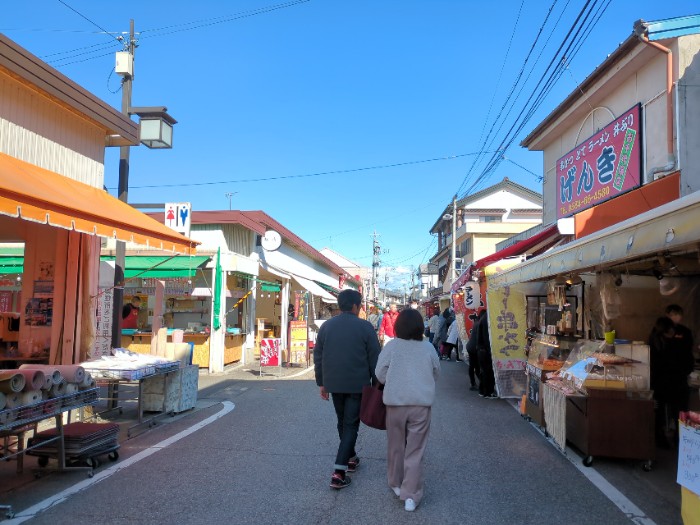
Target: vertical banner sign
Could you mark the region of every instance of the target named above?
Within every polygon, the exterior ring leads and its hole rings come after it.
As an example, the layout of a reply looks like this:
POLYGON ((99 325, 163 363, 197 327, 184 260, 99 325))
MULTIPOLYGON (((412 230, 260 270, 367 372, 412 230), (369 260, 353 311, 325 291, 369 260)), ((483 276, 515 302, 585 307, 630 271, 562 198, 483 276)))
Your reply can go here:
POLYGON ((290 324, 291 339, 290 344, 290 362, 296 364, 301 364, 306 365, 307 361, 307 341, 308 337, 307 328, 307 321, 291 321, 290 324))
POLYGON ((557 218, 563 218, 601 203, 640 186, 641 180, 641 105, 637 104, 558 160, 556 164, 557 196, 557 218))
POLYGON ((280 365, 280 339, 276 338, 264 338, 260 340, 260 367, 272 367, 280 365))
POLYGON ((164 224, 170 228, 188 237, 190 236, 191 224, 191 203, 166 203, 164 211, 165 215, 164 224))
POLYGON ((480 306, 480 287, 478 282, 472 281, 468 281, 463 287, 465 307, 469 310, 477 310, 480 306))
POLYGON ((111 355, 112 316, 113 308, 113 290, 110 286, 109 288, 99 288, 99 292, 97 297, 96 312, 97 317, 96 322, 96 327, 95 342, 89 357, 93 359, 98 359, 103 356, 111 355))

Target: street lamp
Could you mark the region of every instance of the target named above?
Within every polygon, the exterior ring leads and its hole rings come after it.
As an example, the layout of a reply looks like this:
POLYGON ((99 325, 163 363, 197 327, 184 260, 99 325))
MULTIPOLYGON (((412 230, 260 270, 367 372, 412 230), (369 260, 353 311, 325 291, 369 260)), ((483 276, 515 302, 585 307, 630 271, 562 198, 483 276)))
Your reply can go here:
MULTIPOLYGON (((160 149, 168 149, 172 147, 172 127, 177 121, 167 114, 167 108, 162 106, 154 107, 131 107, 132 84, 134 75, 133 63, 136 43, 133 18, 130 22, 129 39, 123 52, 117 53, 117 63, 115 69, 117 73, 122 76, 122 113, 129 116, 138 115, 140 119, 140 141, 149 148, 160 149)), ((126 244, 122 241, 117 241, 115 252, 115 268, 114 281, 111 343, 113 348, 121 347, 122 308, 125 282, 124 276, 126 244)), ((120 146, 119 178, 118 183, 118 199, 124 202, 128 202, 128 188, 130 153, 130 146, 120 146)))
POLYGON ((129 109, 129 115, 137 115, 140 119, 140 142, 151 149, 172 149, 173 125, 178 122, 167 113, 167 107, 159 107, 134 107, 129 109))

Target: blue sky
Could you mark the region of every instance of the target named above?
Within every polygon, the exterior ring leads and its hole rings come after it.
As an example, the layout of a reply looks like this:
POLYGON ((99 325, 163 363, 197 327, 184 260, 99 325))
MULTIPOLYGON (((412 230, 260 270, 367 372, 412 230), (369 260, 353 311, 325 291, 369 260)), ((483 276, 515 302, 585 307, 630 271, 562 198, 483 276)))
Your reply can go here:
MULTIPOLYGON (((190 201, 195 210, 228 209, 230 198, 233 209, 264 210, 319 250, 327 246, 363 265, 371 265, 373 231, 380 234, 383 267, 389 268, 391 285, 407 281, 407 268, 429 261, 437 246, 428 231, 455 194, 479 190, 506 177, 540 192, 541 154, 522 149, 518 142, 630 34, 635 19, 656 20, 700 12, 697 1, 597 0, 600 17, 561 77, 505 154, 506 160, 474 186, 492 152, 473 166, 477 151, 495 151, 583 7, 586 0, 473 2, 465 0, 251 0, 148 1, 38 0, 30 2, 4 2, 0 31, 114 107, 121 108, 120 78, 113 73, 114 52, 120 50, 114 35, 127 31, 133 17, 140 44, 135 55, 134 106, 165 105, 176 120, 173 150, 159 151, 132 147, 129 202, 190 201), (523 93, 508 118, 495 119, 551 7, 551 13, 522 78, 523 93), (492 141, 483 138, 493 128, 492 141)), ((106 186, 116 195, 119 150, 109 149, 106 155, 106 186)))

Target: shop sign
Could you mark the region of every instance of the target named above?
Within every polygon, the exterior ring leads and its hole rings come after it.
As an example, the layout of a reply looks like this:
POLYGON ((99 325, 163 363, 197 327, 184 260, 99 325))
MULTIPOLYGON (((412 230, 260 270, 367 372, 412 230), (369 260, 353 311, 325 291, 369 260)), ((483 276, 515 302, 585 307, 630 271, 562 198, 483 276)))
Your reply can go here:
POLYGON ((480 287, 478 282, 472 281, 468 281, 465 285, 463 290, 464 292, 464 300, 466 308, 470 310, 475 310, 479 308, 481 304, 480 297, 480 287))
POLYGON ((280 365, 280 339, 276 338, 264 338, 260 340, 260 366, 263 367, 267 366, 272 367, 280 365))
POLYGON ((191 222, 191 203, 166 203, 164 211, 165 213, 165 217, 164 224, 170 228, 188 237, 190 236, 191 222))
POLYGON ((307 364, 307 344, 308 336, 307 321, 290 321, 290 362, 296 364, 307 364))
POLYGON ((557 218, 566 217, 611 199, 640 186, 641 178, 641 105, 637 104, 565 155, 556 161, 557 195, 557 218))
POLYGON ((679 455, 677 475, 677 483, 696 494, 700 494, 700 429, 696 429, 685 423, 681 422, 679 430, 679 455))

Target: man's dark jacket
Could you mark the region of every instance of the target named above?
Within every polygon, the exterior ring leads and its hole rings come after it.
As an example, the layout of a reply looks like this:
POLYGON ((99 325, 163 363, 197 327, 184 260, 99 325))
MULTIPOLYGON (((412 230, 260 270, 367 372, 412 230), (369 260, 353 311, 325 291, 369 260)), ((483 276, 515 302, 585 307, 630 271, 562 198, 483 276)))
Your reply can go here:
POLYGON ((361 393, 363 386, 369 384, 374 377, 374 373, 380 348, 376 333, 370 322, 364 320, 349 312, 344 312, 324 322, 318 333, 313 353, 314 359, 316 382, 318 386, 324 386, 328 393, 361 393))

